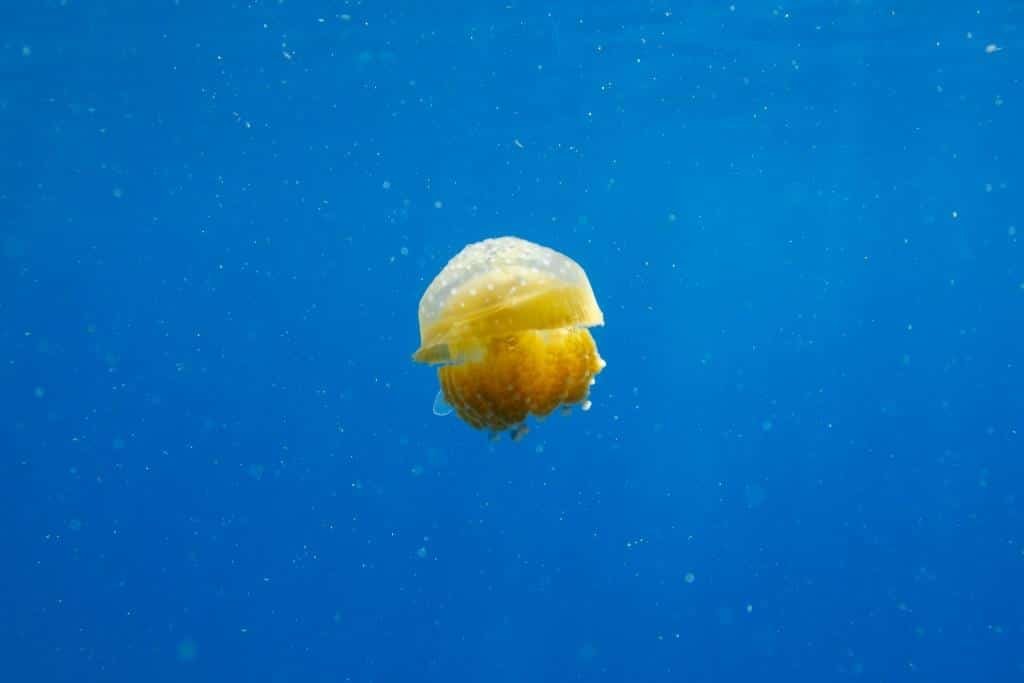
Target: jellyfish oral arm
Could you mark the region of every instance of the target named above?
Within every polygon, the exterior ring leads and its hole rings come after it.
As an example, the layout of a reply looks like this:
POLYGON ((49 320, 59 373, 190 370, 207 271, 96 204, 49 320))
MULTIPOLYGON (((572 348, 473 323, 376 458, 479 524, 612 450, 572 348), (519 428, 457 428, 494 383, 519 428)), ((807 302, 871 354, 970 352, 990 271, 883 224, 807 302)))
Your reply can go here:
POLYGON ((452 405, 449 404, 444 395, 443 390, 438 390, 433 403, 432 411, 434 415, 441 416, 446 416, 452 413, 454 409, 452 405))

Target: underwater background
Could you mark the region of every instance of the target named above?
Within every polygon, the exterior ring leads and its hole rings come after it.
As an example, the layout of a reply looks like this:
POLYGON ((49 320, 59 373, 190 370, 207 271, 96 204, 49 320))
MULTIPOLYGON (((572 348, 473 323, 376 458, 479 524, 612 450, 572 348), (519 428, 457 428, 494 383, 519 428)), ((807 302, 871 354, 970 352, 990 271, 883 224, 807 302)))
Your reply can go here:
POLYGON ((1024 681, 1024 461, 1022 195, 1024 191, 1024 3, 992 2, 530 2, 43 1, 8 4, 0 28, 0 511, 0 678, 5 681, 795 681, 1024 681), (436 371, 410 360, 419 343, 416 304, 433 277, 466 243, 511 234, 563 251, 585 268, 607 322, 592 331, 607 365, 591 391, 592 410, 535 422, 519 444, 432 414, 436 371))

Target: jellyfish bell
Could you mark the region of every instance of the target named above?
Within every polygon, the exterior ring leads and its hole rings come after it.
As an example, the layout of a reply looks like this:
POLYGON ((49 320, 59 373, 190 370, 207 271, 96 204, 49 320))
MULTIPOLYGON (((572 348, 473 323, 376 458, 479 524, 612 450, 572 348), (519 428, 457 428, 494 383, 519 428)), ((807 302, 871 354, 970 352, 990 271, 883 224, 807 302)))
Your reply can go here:
POLYGON ((592 381, 604 366, 588 328, 604 324, 603 316, 585 272, 575 261, 556 251, 515 237, 502 237, 471 244, 453 257, 428 287, 419 304, 420 347, 413 356, 414 361, 437 366, 441 388, 433 406, 436 415, 452 411, 473 427, 499 432, 510 428, 519 439, 526 434, 526 416, 544 417, 560 406, 586 405, 592 381))

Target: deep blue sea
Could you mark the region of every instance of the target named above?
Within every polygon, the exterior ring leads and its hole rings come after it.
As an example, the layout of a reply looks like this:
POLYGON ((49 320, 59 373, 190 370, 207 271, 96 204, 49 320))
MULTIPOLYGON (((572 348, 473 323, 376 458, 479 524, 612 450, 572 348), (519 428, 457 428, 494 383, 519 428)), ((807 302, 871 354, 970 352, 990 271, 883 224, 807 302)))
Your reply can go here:
POLYGON ((569 0, 381 1, 9 0, 0 22, 0 680, 7 682, 443 682, 1024 681, 1024 2, 569 0), (432 413, 437 373, 410 359, 420 342, 416 307, 429 282, 467 243, 512 234, 562 251, 585 268, 607 323, 591 330, 607 365, 591 391, 592 409, 536 422, 518 444, 432 413))

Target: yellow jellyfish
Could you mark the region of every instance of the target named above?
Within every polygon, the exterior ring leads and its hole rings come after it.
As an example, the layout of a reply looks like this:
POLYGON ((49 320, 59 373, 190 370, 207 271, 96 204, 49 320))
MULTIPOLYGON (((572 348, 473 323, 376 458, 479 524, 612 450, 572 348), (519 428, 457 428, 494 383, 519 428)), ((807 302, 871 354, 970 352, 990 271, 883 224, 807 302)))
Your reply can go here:
POLYGON ((414 361, 437 365, 441 388, 434 412, 443 413, 447 403, 470 426, 495 432, 512 428, 515 440, 525 434, 527 415, 544 417, 559 407, 580 404, 587 410, 589 387, 605 365, 587 328, 604 324, 603 316, 584 270, 573 260, 556 251, 515 237, 489 239, 467 246, 451 260, 427 288, 418 306, 421 345, 413 356, 414 361))

